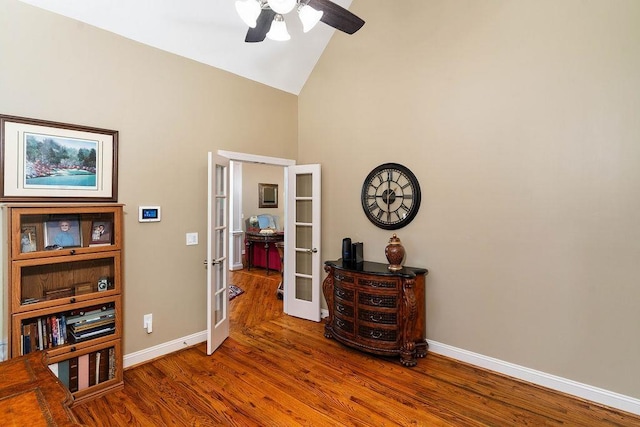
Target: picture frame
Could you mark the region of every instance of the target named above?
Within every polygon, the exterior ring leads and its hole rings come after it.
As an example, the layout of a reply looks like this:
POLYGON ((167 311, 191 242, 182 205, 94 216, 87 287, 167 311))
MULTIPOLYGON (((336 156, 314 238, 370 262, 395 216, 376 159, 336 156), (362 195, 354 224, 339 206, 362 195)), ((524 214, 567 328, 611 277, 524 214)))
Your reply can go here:
POLYGON ((278 185, 276 184, 258 183, 259 197, 259 208, 278 208, 278 185))
POLYGON ((91 228, 91 238, 89 246, 97 246, 108 245, 112 244, 112 223, 107 221, 93 221, 91 228))
POLYGON ((44 223, 44 240, 45 250, 54 250, 71 247, 77 247, 82 246, 82 236, 79 219, 77 217, 59 216, 53 216, 44 223))
POLYGON ((14 116, 0 115, 0 201, 9 202, 56 202, 117 202, 118 163, 117 159, 118 147, 118 131, 14 116))
POLYGON ((35 252, 37 249, 37 227, 34 225, 26 225, 21 227, 21 237, 20 252, 23 253, 35 252))

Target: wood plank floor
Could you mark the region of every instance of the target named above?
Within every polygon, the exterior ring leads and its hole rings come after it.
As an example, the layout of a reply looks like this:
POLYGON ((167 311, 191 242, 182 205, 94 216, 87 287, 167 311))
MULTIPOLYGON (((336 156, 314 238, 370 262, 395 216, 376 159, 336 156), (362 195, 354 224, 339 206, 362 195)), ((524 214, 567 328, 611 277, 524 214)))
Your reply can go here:
POLYGON ((404 368, 396 360, 373 357, 347 348, 323 337, 323 324, 299 320, 282 314, 282 301, 276 298, 278 275, 265 276, 264 269, 231 273, 231 281, 246 291, 231 302, 231 335, 211 358, 205 355, 205 345, 201 344, 125 370, 125 389, 73 408, 79 421, 90 426, 452 426, 640 426, 640 417, 617 411, 467 365, 431 353, 414 368, 404 368))

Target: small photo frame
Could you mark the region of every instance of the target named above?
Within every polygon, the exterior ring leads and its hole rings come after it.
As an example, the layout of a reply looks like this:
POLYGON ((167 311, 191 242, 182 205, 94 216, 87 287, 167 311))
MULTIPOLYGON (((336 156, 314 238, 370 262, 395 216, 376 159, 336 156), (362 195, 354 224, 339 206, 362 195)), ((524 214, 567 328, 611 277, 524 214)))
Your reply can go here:
POLYGON ((80 228, 80 220, 76 217, 51 217, 44 225, 44 232, 45 250, 54 250, 69 247, 77 247, 82 245, 82 242, 80 228))
POLYGON ((92 221, 90 246, 109 245, 112 243, 112 226, 111 222, 101 221, 92 221))
POLYGON ((20 246, 21 250, 21 253, 25 253, 34 252, 37 250, 37 243, 36 245, 37 238, 36 225, 29 225, 21 227, 21 242, 20 246))

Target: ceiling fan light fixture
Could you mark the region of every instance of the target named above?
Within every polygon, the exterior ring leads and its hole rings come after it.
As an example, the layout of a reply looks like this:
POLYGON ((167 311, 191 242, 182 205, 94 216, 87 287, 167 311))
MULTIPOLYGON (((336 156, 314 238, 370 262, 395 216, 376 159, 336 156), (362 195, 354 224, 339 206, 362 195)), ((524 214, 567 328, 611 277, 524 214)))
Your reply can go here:
POLYGON ((274 18, 269 31, 266 35, 266 37, 272 40, 277 41, 285 41, 290 40, 290 36, 287 30, 285 21, 281 14, 276 14, 274 18))
POLYGON ((303 32, 306 33, 312 29, 319 22, 322 17, 324 12, 316 10, 309 6, 305 4, 300 7, 298 11, 299 17, 303 25, 303 32))
POLYGON ((261 5, 259 0, 247 0, 243 1, 239 0, 235 2, 235 7, 238 14, 243 21, 251 28, 255 28, 257 24, 257 19, 261 12, 261 5))
POLYGON ((296 6, 297 0, 267 0, 269 7, 275 12, 279 14, 285 14, 290 12, 296 6))

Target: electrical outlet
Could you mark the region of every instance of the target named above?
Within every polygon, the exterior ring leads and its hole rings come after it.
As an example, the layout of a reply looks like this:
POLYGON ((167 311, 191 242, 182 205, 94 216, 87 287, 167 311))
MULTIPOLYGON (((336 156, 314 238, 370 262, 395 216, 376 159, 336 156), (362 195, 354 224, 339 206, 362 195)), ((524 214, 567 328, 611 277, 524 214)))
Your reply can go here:
POLYGON ((143 318, 143 326, 147 331, 148 334, 152 333, 152 314, 145 314, 143 318))

